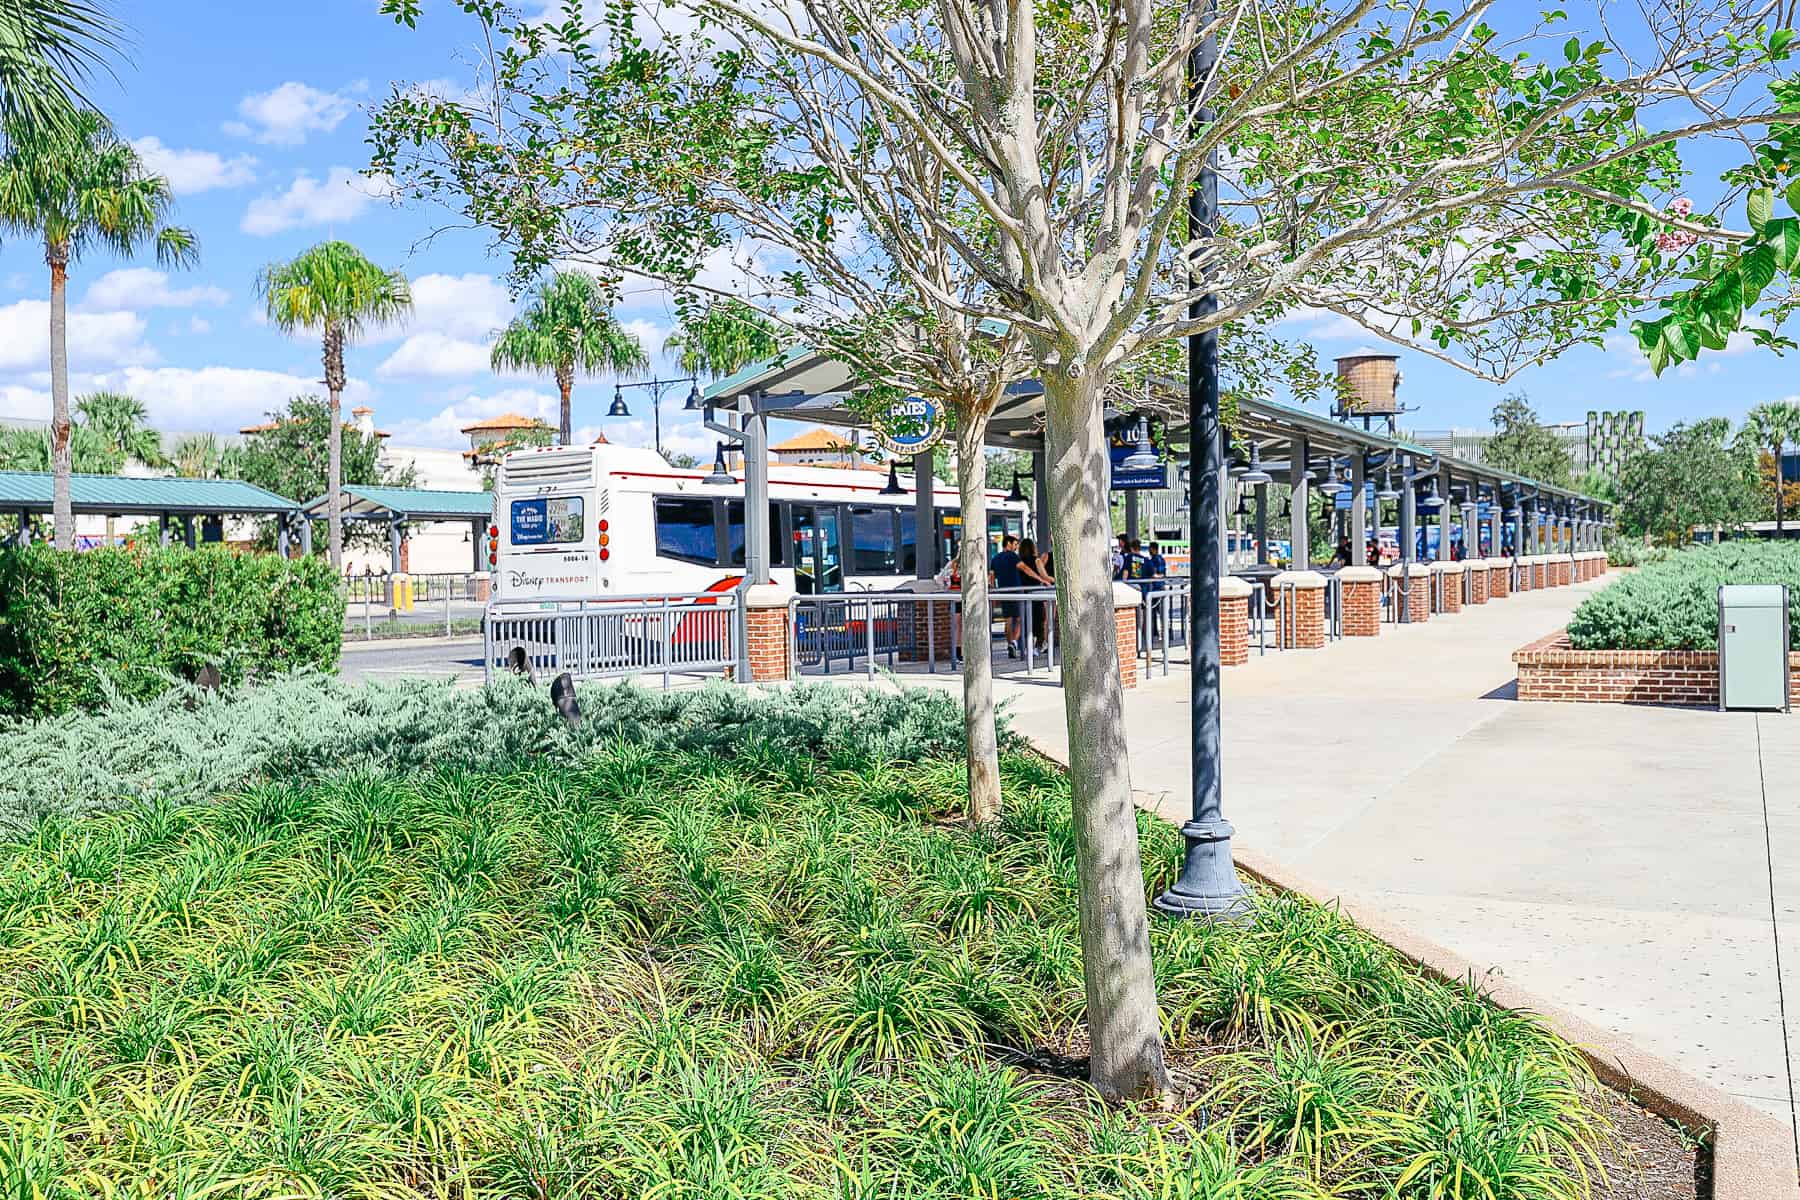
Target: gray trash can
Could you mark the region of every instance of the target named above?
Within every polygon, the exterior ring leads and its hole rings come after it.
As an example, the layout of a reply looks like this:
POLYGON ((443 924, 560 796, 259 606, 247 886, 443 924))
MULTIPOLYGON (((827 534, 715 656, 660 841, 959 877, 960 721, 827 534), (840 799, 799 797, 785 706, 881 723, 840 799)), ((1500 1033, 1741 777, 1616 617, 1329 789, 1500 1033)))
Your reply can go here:
POLYGON ((1789 707, 1788 682, 1788 650, 1789 644, 1788 591, 1785 585, 1726 585, 1719 587, 1719 675, 1720 709, 1725 710, 1754 709, 1787 711, 1789 707))

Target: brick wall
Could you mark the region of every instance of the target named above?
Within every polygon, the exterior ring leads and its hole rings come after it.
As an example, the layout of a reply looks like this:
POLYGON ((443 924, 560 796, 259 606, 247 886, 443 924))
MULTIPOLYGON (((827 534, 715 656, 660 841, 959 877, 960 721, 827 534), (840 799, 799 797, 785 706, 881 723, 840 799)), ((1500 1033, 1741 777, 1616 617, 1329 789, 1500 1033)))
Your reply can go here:
POLYGON ((1248 597, 1223 596, 1220 602, 1220 653, 1222 666, 1234 666, 1246 664, 1249 660, 1248 637, 1248 597))
POLYGON ((1532 586, 1533 590, 1541 590, 1549 586, 1547 567, 1547 563, 1544 559, 1540 558, 1531 564, 1532 586))
POLYGON ((1510 563, 1496 563, 1489 566, 1488 573, 1488 593, 1493 599, 1505 598, 1510 595, 1510 563))
POLYGON ((1137 625, 1138 606, 1120 606, 1115 609, 1115 638, 1117 658, 1122 686, 1127 689, 1135 688, 1138 684, 1137 625))
POLYGON ((1343 580, 1342 587, 1343 619, 1342 632, 1345 637, 1373 637, 1379 635, 1382 615, 1381 596, 1382 585, 1379 579, 1358 580, 1343 580))
POLYGON ((745 614, 747 652, 752 682, 782 681, 789 677, 789 611, 785 606, 762 608, 749 608, 745 614))
MULTIPOLYGON (((1718 654, 1713 651, 1606 650, 1600 651, 1575 650, 1563 629, 1516 650, 1512 657, 1516 666, 1518 700, 1541 701, 1718 706, 1718 654)), ((1800 651, 1789 654, 1789 694, 1791 702, 1800 703, 1800 651)))
POLYGON ((1490 573, 1485 563, 1478 565, 1470 565, 1466 566, 1468 583, 1468 602, 1473 605, 1484 605, 1488 599, 1489 581, 1490 573))
POLYGON ((1551 560, 1549 565, 1551 586, 1567 586, 1571 584, 1571 562, 1567 557, 1559 555, 1551 560))

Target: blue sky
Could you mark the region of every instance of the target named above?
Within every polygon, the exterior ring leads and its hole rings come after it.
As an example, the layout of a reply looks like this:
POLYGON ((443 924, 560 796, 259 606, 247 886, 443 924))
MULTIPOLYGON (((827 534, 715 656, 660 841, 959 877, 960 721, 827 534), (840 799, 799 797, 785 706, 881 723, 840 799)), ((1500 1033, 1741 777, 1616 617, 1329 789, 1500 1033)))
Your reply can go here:
MULTIPOLYGON (((131 61, 93 89, 95 101, 177 187, 177 220, 198 233, 202 255, 197 269, 164 275, 149 258, 126 263, 98 254, 72 270, 71 367, 77 392, 110 385, 142 397, 162 429, 234 431, 320 379, 316 340, 284 337, 260 321, 253 284, 257 269, 328 236, 342 236, 413 279, 418 312, 409 324, 351 348, 349 403, 369 403, 397 444, 459 445, 461 424, 505 410, 552 416, 555 394, 548 381, 487 371, 485 344, 513 310, 497 263, 479 234, 457 230, 426 240, 442 213, 393 207, 356 174, 366 161, 365 112, 395 81, 462 80, 469 75, 454 35, 474 28, 443 13, 409 32, 377 13, 377 0, 329 0, 251 5, 213 0, 120 3, 133 31, 131 61)), ((1800 393, 1795 362, 1746 345, 1654 380, 1622 331, 1606 349, 1580 349, 1518 378, 1545 420, 1580 420, 1589 408, 1642 408, 1652 429, 1705 414, 1738 417, 1753 404, 1800 393)), ((46 276, 38 246, 9 237, 0 244, 0 416, 48 417, 46 276)), ((1505 391, 1416 354, 1403 353, 1405 422, 1413 430, 1486 425, 1490 408, 1505 391)), ((618 441, 649 443, 644 392, 628 397, 638 420, 606 421, 611 382, 591 381, 577 385, 575 424, 618 441)), ((1302 314, 1283 331, 1310 337, 1325 358, 1374 343, 1373 337, 1342 318, 1302 314)), ((670 314, 659 299, 631 296, 617 313, 655 353, 670 329, 670 314)), ((665 402, 665 444, 707 456, 712 442, 680 408, 682 388, 665 402)))

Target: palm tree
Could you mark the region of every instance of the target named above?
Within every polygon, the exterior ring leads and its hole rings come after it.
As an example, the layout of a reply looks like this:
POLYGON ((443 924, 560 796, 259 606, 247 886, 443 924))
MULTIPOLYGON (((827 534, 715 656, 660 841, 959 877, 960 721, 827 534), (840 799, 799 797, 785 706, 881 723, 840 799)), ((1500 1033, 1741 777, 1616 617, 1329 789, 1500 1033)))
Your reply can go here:
POLYGON ((773 322, 742 300, 729 299, 716 302, 688 318, 664 341, 664 351, 674 353, 682 370, 696 376, 704 374, 717 379, 733 373, 752 362, 774 356, 782 347, 779 329, 773 322))
POLYGON ((489 355, 494 370, 524 370, 553 376, 560 392, 560 444, 568 445, 572 439, 571 395, 576 374, 619 374, 647 369, 649 361, 637 339, 617 323, 610 314, 607 295, 600 282, 583 272, 558 272, 532 289, 526 306, 500 334, 489 355))
POLYGON ((341 398, 346 382, 343 347, 370 329, 404 320, 413 305, 405 275, 379 267, 346 241, 331 240, 316 245, 290 261, 269 266, 260 274, 258 284, 270 321, 285 333, 301 329, 321 333, 326 387, 328 391, 327 484, 329 560, 334 571, 341 571, 343 538, 342 507, 341 398))
POLYGON ((61 549, 71 548, 74 529, 69 493, 71 420, 69 411, 66 294, 69 266, 95 247, 126 256, 149 244, 163 266, 187 266, 197 258, 197 242, 192 231, 163 223, 173 201, 168 179, 148 172, 131 146, 118 138, 101 115, 85 110, 72 115, 66 128, 19 125, 6 130, 7 150, 0 162, 0 226, 42 238, 50 274, 50 332, 55 545, 61 549))
POLYGON ((1768 449, 1774 460, 1775 514, 1778 538, 1783 537, 1785 528, 1783 458, 1786 442, 1800 440, 1800 405, 1790 401, 1771 401, 1754 407, 1749 411, 1741 434, 1760 450, 1768 449))
POLYGON ((80 90, 83 79, 116 49, 120 27, 102 6, 86 0, 9 0, 0 6, 0 119, 9 129, 66 127, 85 100, 80 90))
POLYGON ((222 477, 227 452, 213 433, 205 432, 184 437, 173 446, 170 456, 170 463, 177 475, 184 478, 209 479, 222 477))
MULTIPOLYGON (((160 434, 147 424, 148 414, 143 402, 123 393, 102 391, 89 394, 78 400, 75 407, 84 427, 103 443, 122 466, 132 460, 148 467, 165 466, 160 434)), ((116 519, 109 513, 105 519, 105 545, 112 546, 116 519)))
POLYGON ((148 425, 148 412, 143 403, 134 397, 119 392, 101 391, 82 396, 76 403, 75 410, 92 430, 124 460, 134 460, 147 467, 166 467, 160 433, 148 425))

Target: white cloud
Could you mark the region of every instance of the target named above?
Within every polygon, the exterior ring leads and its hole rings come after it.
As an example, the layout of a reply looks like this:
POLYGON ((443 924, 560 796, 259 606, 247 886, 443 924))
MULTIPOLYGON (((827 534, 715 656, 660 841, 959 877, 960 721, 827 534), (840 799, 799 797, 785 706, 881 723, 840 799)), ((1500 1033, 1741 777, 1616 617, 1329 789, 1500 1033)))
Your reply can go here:
POLYGON ((0 418, 21 418, 35 420, 49 420, 52 412, 52 398, 49 391, 11 384, 0 386, 0 418))
POLYGON ((622 322, 623 328, 635 337, 647 355, 653 360, 657 359, 661 354, 664 342, 673 328, 645 318, 636 318, 622 322))
POLYGON ((153 135, 132 140, 131 145, 149 170, 166 177, 176 194, 193 194, 215 189, 240 187, 253 182, 256 176, 257 159, 246 154, 226 158, 214 152, 197 149, 178 149, 167 146, 153 135))
MULTIPOLYGON (((251 368, 209 366, 197 368, 132 366, 95 377, 89 387, 117 388, 145 402, 153 424, 162 429, 233 432, 262 418, 266 413, 284 408, 291 397, 302 394, 324 395, 324 390, 317 377, 251 368)), ((351 379, 345 393, 345 406, 366 402, 374 396, 366 381, 351 379)))
MULTIPOLYGON (((96 370, 129 364, 155 362, 156 352, 142 341, 146 322, 130 311, 98 312, 76 311, 69 314, 68 343, 72 370, 96 370)), ((22 300, 0 308, 0 372, 29 372, 46 370, 49 356, 49 301, 22 300)))
POLYGON ((268 92, 251 94, 241 99, 237 110, 241 120, 227 122, 222 128, 230 135, 249 138, 265 144, 300 145, 312 132, 330 132, 346 119, 354 108, 352 97, 366 90, 366 83, 360 81, 341 91, 326 92, 297 81, 288 81, 268 92))
POLYGON ((251 201, 240 223, 243 232, 256 236, 266 236, 305 226, 348 222, 360 216, 374 200, 391 195, 391 184, 386 179, 365 177, 347 167, 333 166, 323 181, 304 171, 300 172, 285 192, 264 194, 251 201))
POLYGON ((489 348, 483 343, 450 337, 439 332, 422 332, 408 335, 396 350, 377 368, 377 374, 384 378, 453 378, 489 372, 489 348))
POLYGON ((372 341, 392 340, 408 334, 439 333, 453 339, 487 342, 510 320, 513 312, 513 301, 507 289, 492 276, 476 273, 459 275, 427 274, 411 281, 412 310, 403 329, 394 328, 377 335, 372 341))
POLYGON ((190 317, 187 328, 188 332, 194 334, 205 334, 210 332, 212 327, 210 322, 198 316, 190 317))
POLYGON ((180 308, 224 304, 229 298, 228 293, 215 286, 203 284, 185 288, 171 288, 168 273, 148 268, 135 267, 113 270, 100 277, 88 288, 80 307, 94 311, 166 307, 180 308))
POLYGON ((516 413, 541 419, 554 425, 559 419, 559 403, 556 394, 528 388, 509 388, 485 395, 470 393, 454 400, 432 416, 398 421, 390 426, 392 445, 468 448, 468 437, 460 431, 463 427, 482 419, 508 413, 516 413))

